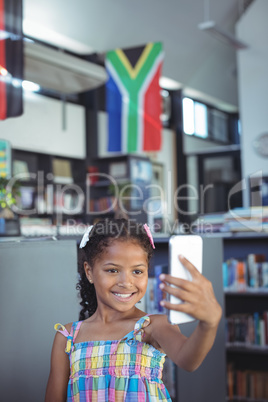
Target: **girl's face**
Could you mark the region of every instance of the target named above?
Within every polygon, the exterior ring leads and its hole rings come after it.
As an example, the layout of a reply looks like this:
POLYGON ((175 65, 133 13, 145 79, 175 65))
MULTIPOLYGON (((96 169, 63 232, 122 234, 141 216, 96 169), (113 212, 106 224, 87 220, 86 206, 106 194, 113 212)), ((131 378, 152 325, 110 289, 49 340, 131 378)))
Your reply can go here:
POLYGON ((138 301, 145 295, 148 279, 148 269, 147 254, 137 242, 114 240, 103 252, 96 260, 93 267, 90 267, 88 263, 83 264, 88 280, 92 280, 95 287, 98 305, 98 309, 104 307, 118 311, 125 312, 133 308, 138 301))

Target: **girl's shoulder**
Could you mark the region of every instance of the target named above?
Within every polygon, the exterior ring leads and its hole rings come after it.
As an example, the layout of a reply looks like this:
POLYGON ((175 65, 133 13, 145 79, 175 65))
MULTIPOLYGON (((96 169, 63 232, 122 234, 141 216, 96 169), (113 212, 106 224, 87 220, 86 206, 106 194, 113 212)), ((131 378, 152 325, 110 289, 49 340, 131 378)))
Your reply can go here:
POLYGON ((165 316, 160 314, 146 314, 137 322, 142 322, 142 326, 144 330, 145 329, 147 335, 151 336, 152 332, 153 334, 154 329, 158 328, 162 325, 163 325, 165 318, 165 316))
POLYGON ((74 323, 73 322, 69 322, 71 323, 68 323, 65 325, 64 326, 69 334, 70 334, 71 330, 72 327, 74 323))
POLYGON ((148 343, 150 344, 163 353, 165 353, 165 346, 168 339, 177 339, 181 336, 181 332, 178 325, 173 325, 168 321, 168 317, 164 314, 153 314, 149 316, 150 320, 150 324, 145 329, 145 333, 143 338, 144 342, 148 343))
POLYGON ((157 332, 159 331, 163 332, 169 329, 176 327, 176 330, 180 332, 179 327, 177 326, 175 326, 168 321, 168 319, 167 315, 163 314, 151 314, 153 315, 148 314, 148 316, 150 320, 150 324, 148 327, 148 333, 149 333, 153 334, 156 330, 157 332))
POLYGON ((72 327, 74 323, 75 322, 71 322, 63 325, 60 323, 58 323, 54 325, 54 329, 58 332, 63 332, 67 333, 68 332, 70 334, 72 327))
POLYGON ((58 333, 60 333, 66 337, 73 336, 78 329, 79 331, 79 328, 82 322, 76 321, 78 322, 71 322, 64 325, 63 325, 60 323, 55 324, 54 327, 55 331, 58 333))
POLYGON ((169 324, 167 318, 164 314, 147 314, 144 318, 146 319, 146 323, 143 327, 144 332, 142 338, 143 342, 144 342, 151 345, 156 349, 160 350, 160 352, 164 353, 164 352, 161 347, 160 343, 159 343, 155 334, 159 333, 159 331, 163 332, 167 331, 166 330, 165 324, 169 324))

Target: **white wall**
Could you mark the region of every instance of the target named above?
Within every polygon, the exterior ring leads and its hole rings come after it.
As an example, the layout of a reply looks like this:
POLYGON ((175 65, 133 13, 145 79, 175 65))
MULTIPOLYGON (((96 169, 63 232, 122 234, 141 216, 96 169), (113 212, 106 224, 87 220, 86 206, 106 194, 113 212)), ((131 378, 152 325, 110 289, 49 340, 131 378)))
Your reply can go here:
MULTIPOLYGON (((255 0, 237 24, 237 33, 242 40, 249 44, 249 49, 238 52, 238 70, 239 102, 242 127, 241 145, 242 151, 242 177, 247 180, 249 176, 258 171, 268 174, 268 159, 260 156, 253 150, 253 142, 259 134, 268 131, 268 109, 267 105, 268 89, 268 48, 267 44, 268 32, 268 26, 267 22, 268 12, 268 0, 255 0)), ((249 206, 249 191, 244 191, 244 206, 249 206)))
POLYGON ((191 79, 183 84, 188 87, 207 95, 213 98, 213 103, 217 106, 221 108, 226 105, 226 107, 237 106, 238 102, 237 87, 236 64, 236 58, 235 51, 232 47, 222 43, 211 36, 211 41, 215 41, 214 51, 212 51, 204 62, 196 67, 196 70, 191 79))
POLYGON ((0 138, 10 141, 13 148, 57 155, 60 156, 65 156, 84 159, 86 155, 85 138, 85 110, 83 106, 66 103, 66 129, 63 129, 63 102, 34 93, 28 92, 24 92, 24 112, 22 116, 5 120, 0 122, 0 138))
POLYGON ((194 136, 188 135, 184 135, 183 139, 183 143, 184 153, 186 154, 190 154, 197 153, 203 150, 215 149, 216 147, 220 148, 221 146, 222 145, 218 145, 214 142, 202 139, 194 136))

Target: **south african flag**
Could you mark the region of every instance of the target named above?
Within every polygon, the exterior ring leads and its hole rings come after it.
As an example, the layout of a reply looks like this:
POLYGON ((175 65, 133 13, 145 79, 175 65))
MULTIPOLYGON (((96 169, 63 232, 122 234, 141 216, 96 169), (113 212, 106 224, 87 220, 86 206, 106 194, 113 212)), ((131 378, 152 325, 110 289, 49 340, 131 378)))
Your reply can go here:
POLYGON ((106 108, 109 117, 108 130, 108 151, 127 153, 145 151, 157 151, 161 149, 161 123, 160 119, 161 109, 161 98, 159 82, 163 61, 163 52, 162 43, 148 43, 144 48, 136 48, 125 50, 117 49, 107 53, 105 63, 109 78, 106 85, 106 108))

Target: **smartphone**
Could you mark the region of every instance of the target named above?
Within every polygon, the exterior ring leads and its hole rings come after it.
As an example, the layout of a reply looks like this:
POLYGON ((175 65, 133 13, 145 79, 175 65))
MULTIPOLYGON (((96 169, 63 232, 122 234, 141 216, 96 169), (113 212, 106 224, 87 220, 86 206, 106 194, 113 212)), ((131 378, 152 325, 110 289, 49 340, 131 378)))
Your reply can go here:
MULTIPOLYGON (((181 254, 187 259, 197 268, 200 273, 202 273, 203 245, 203 241, 201 237, 197 235, 175 235, 170 237, 169 244, 169 274, 173 276, 191 281, 192 277, 188 270, 184 267, 180 261, 178 256, 181 254)), ((189 315, 185 313, 172 310, 168 310, 169 319, 170 323, 175 324, 180 324, 196 320, 189 315)), ((174 296, 169 294, 169 301, 173 304, 178 304, 183 302, 174 296)))

